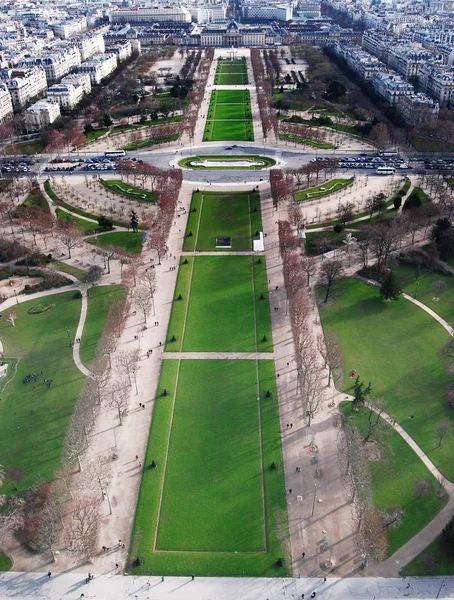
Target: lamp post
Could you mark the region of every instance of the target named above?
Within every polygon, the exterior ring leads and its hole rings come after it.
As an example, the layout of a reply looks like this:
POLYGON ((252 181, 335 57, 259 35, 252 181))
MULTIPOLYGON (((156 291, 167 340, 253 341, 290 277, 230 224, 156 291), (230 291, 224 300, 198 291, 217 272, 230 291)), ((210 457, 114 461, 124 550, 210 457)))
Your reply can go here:
POLYGON ((316 483, 314 489, 314 494, 312 507, 312 511, 311 516, 313 516, 314 515, 315 505, 317 494, 317 488, 316 483))
POLYGON ((13 290, 15 295, 16 300, 16 304, 19 304, 17 293, 16 289, 13 290))
POLYGON ((69 329, 67 329, 67 333, 69 342, 69 347, 72 347, 71 335, 69 329))
POLYGON ((108 493, 108 482, 106 482, 105 485, 105 496, 108 502, 109 510, 109 515, 112 515, 112 510, 110 500, 108 493))

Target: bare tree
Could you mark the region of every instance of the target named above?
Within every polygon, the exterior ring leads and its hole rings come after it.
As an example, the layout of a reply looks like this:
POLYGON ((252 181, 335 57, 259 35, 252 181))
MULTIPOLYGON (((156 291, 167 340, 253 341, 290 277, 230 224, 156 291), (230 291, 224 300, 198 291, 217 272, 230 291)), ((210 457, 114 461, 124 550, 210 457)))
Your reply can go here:
POLYGON ((5 318, 3 319, 7 322, 11 323, 13 327, 15 326, 15 322, 17 318, 17 312, 14 310, 12 310, 8 312, 8 316, 5 318))
POLYGON ((133 303, 142 311, 145 323, 147 323, 147 317, 152 307, 152 299, 149 290, 144 287, 139 287, 134 290, 132 295, 133 303))
POLYGON ((443 438, 452 436, 452 426, 449 420, 445 419, 436 424, 435 431, 435 436, 438 442, 437 449, 442 445, 443 438))
POLYGON ((80 413, 75 411, 67 429, 65 437, 64 450, 64 459, 70 464, 77 462, 79 472, 82 472, 81 459, 82 456, 88 448, 88 438, 84 427, 84 423, 80 417, 80 413))
POLYGON ((156 251, 158 259, 158 264, 161 265, 161 259, 164 254, 166 250, 166 238, 165 234, 158 230, 150 232, 148 243, 149 248, 156 251))
POLYGON ((321 335, 318 336, 317 341, 318 349, 325 362, 325 368, 328 368, 328 379, 327 386, 329 387, 331 383, 331 378, 334 371, 340 369, 342 365, 342 355, 340 346, 336 336, 329 334, 321 335))
POLYGON ((135 383, 136 394, 138 393, 136 377, 137 372, 139 367, 138 362, 138 356, 136 351, 133 350, 129 351, 121 351, 116 354, 114 362, 117 372, 127 375, 129 381, 129 385, 132 385, 131 375, 135 383))
POLYGON ((0 496, 0 508, 2 509, 0 513, 0 548, 4 549, 12 534, 21 528, 24 522, 24 516, 23 511, 25 503, 24 499, 17 496, 12 496, 6 501, 6 496, 0 496))
POLYGON ((100 501, 89 497, 80 497, 73 505, 73 509, 67 531, 67 542, 70 550, 87 561, 90 561, 98 551, 98 539, 100 523, 100 516, 99 511, 100 501))
POLYGON ((53 560, 56 563, 57 559, 55 551, 58 541, 61 528, 62 518, 62 505, 52 498, 48 500, 40 513, 39 526, 39 534, 40 546, 42 550, 50 550, 53 560))
POLYGON ((58 230, 57 237, 60 241, 66 248, 68 252, 68 258, 71 259, 71 250, 80 246, 83 240, 82 234, 79 229, 75 223, 67 222, 66 221, 60 225, 58 230))
POLYGON ((426 496, 433 487, 432 481, 428 479, 424 478, 416 478, 414 481, 414 495, 419 499, 426 496))
POLYGON ((381 398, 373 401, 369 400, 367 404, 368 411, 367 418, 367 430, 363 438, 363 443, 365 444, 371 441, 382 441, 378 439, 380 435, 384 430, 386 426, 386 423, 381 416, 385 409, 385 403, 381 398))
POLYGON ((382 515, 387 529, 390 530, 399 528, 402 524, 402 519, 405 514, 405 510, 401 506, 395 505, 390 507, 387 511, 383 511, 382 515))
POLYGON ((306 285, 309 286, 310 284, 310 278, 315 274, 316 270, 316 259, 313 257, 305 256, 304 258, 303 256, 301 263, 301 267, 303 271, 306 275, 307 279, 306 285))
POLYGON ((127 381, 117 381, 112 384, 109 397, 107 403, 110 408, 114 408, 117 412, 118 417, 120 426, 123 425, 123 422, 128 413, 129 393, 129 387, 127 381))
POLYGON ((439 296, 448 289, 448 285, 444 281, 438 280, 432 284, 438 298, 438 296, 439 296))
POLYGON ((91 265, 86 275, 85 280, 87 283, 91 283, 93 285, 92 286, 102 277, 103 273, 103 268, 98 265, 91 265))
POLYGON ((103 501, 106 484, 111 477, 111 473, 110 462, 103 456, 91 458, 84 466, 84 470, 80 481, 81 485, 81 489, 85 492, 89 491, 92 492, 97 492, 99 489, 101 501, 102 499, 103 501))
POLYGON ((329 298, 335 293, 344 274, 344 269, 341 261, 337 260, 328 260, 322 263, 320 271, 320 283, 325 291, 325 295, 324 302, 327 303, 329 298))

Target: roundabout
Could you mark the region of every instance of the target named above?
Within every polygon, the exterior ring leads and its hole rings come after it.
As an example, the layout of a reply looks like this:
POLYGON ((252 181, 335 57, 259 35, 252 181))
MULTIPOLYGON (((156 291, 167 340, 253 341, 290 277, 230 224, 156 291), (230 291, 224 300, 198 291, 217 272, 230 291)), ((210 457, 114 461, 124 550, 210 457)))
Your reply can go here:
POLYGON ((233 169, 258 170, 267 169, 276 165, 276 160, 269 157, 254 155, 239 155, 233 156, 211 155, 205 156, 193 156, 181 159, 177 164, 185 169, 204 170, 218 170, 233 169))

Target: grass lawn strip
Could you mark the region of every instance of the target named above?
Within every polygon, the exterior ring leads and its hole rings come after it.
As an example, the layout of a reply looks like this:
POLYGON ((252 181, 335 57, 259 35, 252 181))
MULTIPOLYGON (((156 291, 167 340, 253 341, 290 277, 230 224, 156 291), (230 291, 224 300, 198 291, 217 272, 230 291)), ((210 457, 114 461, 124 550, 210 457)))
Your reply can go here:
POLYGON ((208 121, 207 122, 204 134, 204 141, 253 141, 254 139, 252 120, 231 120, 208 121))
MULTIPOLYGON (((231 417, 224 421, 213 415, 218 411, 227 410, 233 399, 235 411, 241 410, 237 418, 249 417, 257 423, 256 412, 256 383, 251 383, 250 367, 256 368, 254 361, 248 361, 251 367, 241 365, 247 361, 229 361, 228 369, 223 361, 183 361, 183 373, 176 391, 178 360, 164 360, 158 387, 145 465, 156 459, 157 469, 145 469, 139 496, 131 550, 132 556, 143 556, 144 566, 133 567, 133 574, 161 573, 179 575, 233 576, 284 576, 288 574, 287 568, 279 569, 273 564, 278 556, 287 557, 287 536, 285 490, 275 378, 273 361, 258 361, 260 398, 264 398, 268 390, 271 398, 260 402, 263 448, 263 473, 265 497, 266 541, 267 552, 220 551, 221 545, 213 552, 157 552, 153 549, 161 489, 163 484, 167 442, 171 427, 172 409, 172 397, 176 395, 176 423, 172 430, 171 443, 184 454, 175 458, 175 469, 184 469, 188 454, 188 448, 181 448, 188 424, 178 405, 180 399, 185 403, 187 394, 197 396, 195 403, 200 416, 209 420, 207 427, 196 426, 203 436, 202 444, 194 443, 193 429, 190 443, 194 453, 200 452, 206 440, 205 434, 211 437, 213 432, 208 431, 214 422, 231 427, 231 417), (230 388, 232 379, 224 375, 229 372, 230 364, 240 379, 240 386, 235 387, 234 397, 241 390, 238 398, 225 400, 223 390, 217 403, 216 398, 220 389, 216 374, 217 369, 230 388), (209 362, 213 363, 212 374, 214 389, 209 387, 206 376, 198 377, 195 389, 184 384, 195 379, 196 372, 209 362), (279 467, 273 472, 268 467, 274 461, 279 467), (206 403, 201 402, 202 395, 206 395, 206 403), (247 394, 251 399, 251 405, 245 399, 247 394), (165 388, 168 396, 162 396, 165 388)), ((210 487, 222 486, 225 477, 240 489, 239 499, 233 504, 222 494, 213 493, 214 503, 210 506, 209 520, 204 512, 201 523, 191 540, 185 527, 180 527, 177 540, 187 537, 190 544, 210 541, 210 535, 224 545, 236 535, 235 544, 252 545, 259 537, 256 529, 252 538, 239 526, 245 518, 239 500, 250 506, 249 498, 257 495, 256 479, 253 484, 239 479, 258 468, 256 435, 241 422, 238 429, 232 428, 233 441, 226 436, 226 430, 220 432, 221 438, 228 445, 221 454, 221 461, 210 474, 211 480, 207 482, 199 463, 191 456, 190 463, 194 468, 190 490, 194 488, 199 480, 210 487), (240 514, 234 520, 217 518, 218 532, 209 528, 206 536, 204 530, 209 521, 223 510, 240 514), (235 459, 237 443, 250 456, 249 465, 243 465, 244 459, 235 459), (224 531, 227 537, 223 542, 224 531)), ((181 495, 169 494, 170 508, 180 510, 179 503, 184 504, 186 491, 181 495)), ((256 504, 247 527, 248 532, 263 517, 262 512, 256 504)), ((163 519, 164 510, 160 522, 160 536, 173 523, 163 519)), ((197 518, 199 514, 200 490, 198 486, 195 509, 197 518)))
POLYGON ((63 221, 71 222, 77 224, 77 225, 84 235, 88 235, 93 232, 98 232, 105 231, 105 228, 101 227, 96 223, 88 221, 83 218, 78 217, 67 212, 57 207, 56 212, 57 218, 63 221))
POLYGON ((428 546, 414 559, 403 568, 401 572, 402 576, 431 576, 454 575, 454 556, 450 555, 443 544, 440 537, 437 537, 435 541, 428 546), (427 566, 425 558, 428 555, 433 555, 436 559, 430 567, 427 566))
POLYGON ((447 392, 453 376, 446 372, 445 366, 438 353, 450 337, 446 330, 424 311, 405 299, 387 303, 379 298, 379 290, 357 280, 347 280, 343 291, 332 306, 322 306, 320 311, 325 332, 337 334, 342 347, 344 367, 344 383, 341 389, 351 392, 352 381, 347 374, 354 368, 363 381, 372 382, 372 396, 378 398, 383 397, 387 403, 387 411, 409 433, 446 478, 452 481, 454 477, 454 464, 452 460, 454 443, 453 438, 446 438, 441 446, 437 448, 435 430, 438 423, 444 419, 453 423, 454 416, 447 403, 447 392), (408 414, 414 414, 414 419, 408 421, 408 414))
POLYGON ((87 273, 85 270, 79 268, 57 260, 54 260, 52 263, 55 267, 58 270, 73 276, 81 281, 85 281, 87 273))
MULTIPOLYGON (((3 465, 24 469, 25 474, 19 485, 19 491, 34 485, 38 477, 46 481, 51 480, 54 472, 60 465, 62 448, 65 431, 83 384, 83 376, 74 364, 72 350, 68 344, 67 329, 73 340, 79 320, 81 300, 73 298, 74 292, 64 292, 46 297, 46 303, 55 305, 54 309, 38 314, 31 315, 27 312, 39 302, 33 298, 14 307, 18 317, 14 327, 0 320, 0 334, 6 359, 19 358, 16 374, 3 391, 0 406, 0 454, 3 465), (38 382, 23 383, 24 378, 31 373, 37 374, 38 382), (48 388, 42 379, 53 379, 52 385, 48 388)), ((13 491, 14 485, 10 480, 5 480, 1 491, 7 495, 13 491)))
MULTIPOLYGON (((373 503, 380 511, 387 511, 393 506, 401 506, 405 511, 401 526, 388 531, 388 537, 390 545, 388 555, 391 555, 407 542, 430 522, 447 503, 448 497, 446 493, 440 498, 435 494, 438 484, 436 479, 403 438, 393 429, 389 427, 386 440, 391 450, 383 455, 380 460, 370 460, 369 464, 372 480, 373 503), (414 496, 414 481, 418 478, 430 479, 434 489, 421 499, 414 496)), ((345 402, 340 406, 344 415, 349 417, 364 435, 367 431, 367 414, 365 408, 358 413, 353 411, 352 403, 345 402)))
POLYGON ((216 74, 215 76, 214 85, 248 85, 248 78, 247 74, 233 73, 225 73, 223 74, 216 74))
POLYGON ((93 245, 102 247, 108 245, 115 246, 119 248, 123 248, 129 252, 135 254, 139 254, 142 250, 142 233, 138 232, 114 232, 87 238, 85 241, 93 245))
POLYGON ((315 198, 319 198, 341 190, 342 189, 352 184, 355 178, 345 179, 337 178, 339 179, 333 179, 318 186, 304 190, 297 191, 295 194, 295 200, 298 201, 310 200, 315 198))
POLYGON ((95 355, 97 344, 101 336, 107 321, 109 310, 113 302, 122 298, 124 293, 124 288, 120 285, 110 285, 108 286, 98 286, 94 288, 89 288, 88 304, 87 311, 87 318, 80 344, 80 359, 85 366, 90 369, 95 355))
POLYGON ((132 186, 121 180, 113 179, 115 180, 105 180, 101 179, 101 183, 111 191, 126 197, 137 200, 154 203, 157 199, 157 193, 138 187, 132 186))
POLYGON ((262 231, 259 192, 220 193, 200 192, 194 192, 192 197, 183 250, 188 252, 198 250, 203 252, 228 251, 252 251, 252 239, 258 239, 256 232, 262 231), (216 248, 216 239, 219 236, 231 237, 232 248, 216 248), (201 197, 203 197, 203 209, 201 205, 201 197), (253 234, 251 239, 251 225, 253 234))
POLYGON ((210 100, 210 104, 238 104, 250 103, 250 94, 249 90, 213 90, 211 96, 210 100))
POLYGON ((185 360, 180 362, 178 386, 173 417, 156 545, 156 549, 208 552, 264 552, 266 547, 262 506, 260 431, 258 416, 256 366, 255 361, 185 360), (193 439, 197 430, 197 442, 193 439))
POLYGON ((190 293, 186 325, 184 333, 183 351, 206 351, 254 352, 255 346, 251 260, 250 256, 199 256, 195 257, 193 278, 190 293))
POLYGON ((266 261, 264 256, 259 257, 255 256, 251 256, 252 261, 255 307, 255 322, 256 332, 257 350, 261 352, 273 351, 272 334, 268 288, 267 284, 266 261), (262 340, 266 337, 267 341, 262 340))
POLYGON ((188 302, 190 291, 192 274, 194 261, 194 257, 181 257, 175 290, 174 301, 172 307, 171 315, 169 323, 165 351, 181 351, 183 338, 184 326, 187 312, 188 302), (173 336, 176 337, 177 343, 169 341, 173 336), (181 296, 181 300, 177 299, 181 296))
POLYGON ((209 109, 208 115, 208 119, 219 120, 227 120, 225 119, 239 120, 252 119, 252 112, 250 106, 246 104, 242 103, 240 104, 215 104, 214 111, 209 109))

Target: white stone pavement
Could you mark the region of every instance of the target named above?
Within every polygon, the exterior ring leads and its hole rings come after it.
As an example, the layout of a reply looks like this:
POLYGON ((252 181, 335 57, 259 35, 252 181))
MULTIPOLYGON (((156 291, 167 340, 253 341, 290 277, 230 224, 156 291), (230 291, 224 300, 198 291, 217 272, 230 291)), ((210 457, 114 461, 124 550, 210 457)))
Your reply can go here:
POLYGON ((325 600, 386 600, 396 598, 415 599, 447 599, 454 598, 454 577, 397 579, 365 578, 345 579, 331 578, 325 583, 322 578, 304 579, 279 578, 274 579, 260 578, 197 578, 193 581, 189 578, 165 577, 164 581, 158 576, 148 578, 116 575, 111 574, 96 576, 88 585, 80 574, 71 573, 54 575, 49 579, 45 573, 18 573, 11 572, 0 575, 0 598, 52 600, 100 599, 119 600, 135 599, 140 600, 276 600, 301 599, 303 592, 308 599, 312 592, 316 591, 316 597, 325 600))

